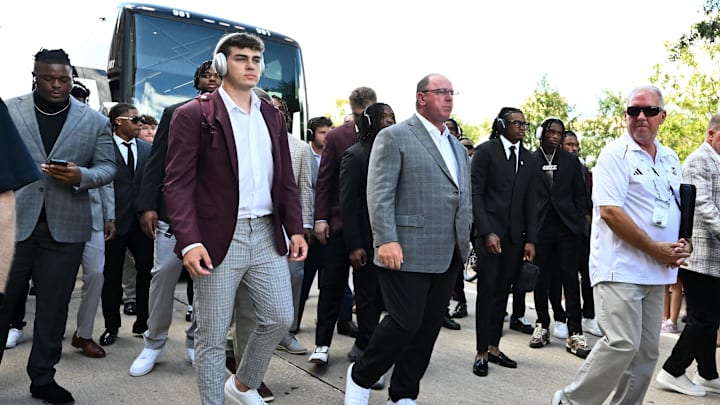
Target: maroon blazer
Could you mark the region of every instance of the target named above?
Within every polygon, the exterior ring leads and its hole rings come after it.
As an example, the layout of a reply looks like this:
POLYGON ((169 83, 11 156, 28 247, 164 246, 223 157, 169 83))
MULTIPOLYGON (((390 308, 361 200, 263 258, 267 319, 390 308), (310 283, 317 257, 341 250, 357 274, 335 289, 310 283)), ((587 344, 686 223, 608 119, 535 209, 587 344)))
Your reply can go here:
MULTIPOLYGON (((175 251, 180 257, 182 249, 193 243, 203 243, 216 267, 225 259, 235 229, 239 200, 238 164, 235 141, 229 116, 219 92, 215 91, 207 96, 214 106, 214 118, 211 123, 204 120, 201 102, 208 103, 197 98, 175 110, 170 126, 166 164, 165 193, 170 224, 177 241, 175 251)), ((271 191, 276 248, 280 255, 288 254, 283 232, 283 226, 288 235, 303 234, 301 209, 292 169, 284 117, 272 104, 263 100, 260 109, 269 131, 272 145, 273 167, 273 181, 271 191)), ((206 103, 205 113, 211 110, 206 103)))
POLYGON ((356 143, 356 139, 355 123, 346 121, 343 125, 332 130, 328 133, 322 153, 315 193, 315 209, 314 220, 325 220, 329 222, 331 232, 342 230, 342 222, 340 210, 339 195, 339 176, 342 157, 346 149, 356 143))

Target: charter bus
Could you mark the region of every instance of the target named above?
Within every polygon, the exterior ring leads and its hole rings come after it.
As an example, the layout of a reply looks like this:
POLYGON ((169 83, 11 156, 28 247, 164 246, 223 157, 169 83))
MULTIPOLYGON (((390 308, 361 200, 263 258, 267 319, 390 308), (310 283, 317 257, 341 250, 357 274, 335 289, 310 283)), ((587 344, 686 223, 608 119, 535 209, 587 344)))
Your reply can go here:
POLYGON ((154 115, 159 119, 166 106, 194 97, 198 94, 193 86, 193 76, 196 68, 204 61, 212 59, 214 49, 218 41, 223 35, 233 32, 245 32, 254 34, 263 39, 266 49, 264 55, 265 69, 258 85, 267 92, 284 100, 293 119, 287 127, 295 134, 304 134, 307 120, 307 100, 301 47, 294 39, 270 30, 220 18, 205 15, 191 11, 138 3, 122 3, 118 8, 110 46, 106 72, 84 67, 75 67, 77 76, 86 84, 90 82, 97 92, 99 102, 105 109, 117 102, 128 102, 134 104, 142 113, 154 115))

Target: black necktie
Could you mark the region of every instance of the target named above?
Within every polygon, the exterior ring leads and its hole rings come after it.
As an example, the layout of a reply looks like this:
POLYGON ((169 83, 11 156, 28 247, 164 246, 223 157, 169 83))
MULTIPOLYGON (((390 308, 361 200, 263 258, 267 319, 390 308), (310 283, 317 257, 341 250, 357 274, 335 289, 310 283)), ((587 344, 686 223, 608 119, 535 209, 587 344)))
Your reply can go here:
POLYGON ((127 166, 130 171, 131 177, 134 177, 135 167, 134 155, 132 151, 132 143, 128 142, 123 142, 123 145, 127 147, 128 151, 127 160, 127 166))
POLYGON ((511 166, 513 173, 517 172, 516 171, 517 163, 516 165, 517 158, 515 152, 515 148, 517 148, 513 145, 509 146, 510 151, 510 155, 509 156, 508 161, 511 166))

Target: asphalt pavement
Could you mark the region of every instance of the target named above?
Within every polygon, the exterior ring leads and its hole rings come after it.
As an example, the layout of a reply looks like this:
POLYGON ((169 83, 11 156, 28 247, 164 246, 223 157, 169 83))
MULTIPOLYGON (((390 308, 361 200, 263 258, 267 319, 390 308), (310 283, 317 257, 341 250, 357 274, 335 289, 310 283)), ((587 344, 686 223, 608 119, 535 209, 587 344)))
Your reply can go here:
MULTIPOLYGON (((471 316, 458 320, 462 327, 459 331, 441 330, 430 365, 422 381, 418 403, 432 405, 457 404, 549 404, 554 392, 571 381, 583 360, 565 352, 564 341, 553 338, 550 345, 540 349, 528 348, 529 336, 509 329, 506 322, 500 349, 519 363, 517 369, 504 369, 490 363, 490 376, 482 378, 472 375, 472 364, 475 352, 475 323, 474 319, 475 283, 465 283, 471 316)), ((61 362, 57 366, 56 381, 74 395, 77 404, 114 405, 200 404, 195 371, 184 358, 184 330, 188 325, 184 318, 186 307, 185 285, 181 281, 176 288, 173 323, 170 332, 167 352, 149 375, 133 378, 127 373, 131 363, 143 347, 143 339, 130 333, 133 318, 123 315, 123 324, 116 344, 106 347, 107 357, 100 359, 87 358, 71 346, 70 338, 75 329, 81 282, 79 278, 71 300, 61 362)), ((329 365, 321 368, 307 362, 308 355, 294 355, 276 350, 264 381, 275 393, 275 405, 338 405, 343 403, 346 369, 349 364, 346 355, 354 342, 350 337, 335 334, 331 348, 329 365)), ((31 346, 35 298, 28 297, 25 340, 15 348, 7 350, 0 369, 0 404, 18 405, 42 403, 30 397, 29 388, 30 381, 25 368, 31 346)), ((709 393, 706 397, 696 398, 661 390, 653 381, 643 404, 686 404, 701 405, 720 404, 720 394, 709 393)), ((305 316, 297 339, 311 351, 314 347, 314 328, 318 291, 314 287, 306 304, 305 316)), ((672 349, 679 335, 662 333, 660 355, 656 373, 672 349)), ((370 404, 386 404, 387 388, 372 392, 370 404)), ((103 331, 103 318, 98 310, 94 335, 95 341, 103 331)), ((534 322, 535 316, 531 294, 527 294, 527 318, 534 322)), ((692 376, 696 372, 694 364, 687 372, 692 376)), ((591 345, 599 338, 588 335, 591 345)))

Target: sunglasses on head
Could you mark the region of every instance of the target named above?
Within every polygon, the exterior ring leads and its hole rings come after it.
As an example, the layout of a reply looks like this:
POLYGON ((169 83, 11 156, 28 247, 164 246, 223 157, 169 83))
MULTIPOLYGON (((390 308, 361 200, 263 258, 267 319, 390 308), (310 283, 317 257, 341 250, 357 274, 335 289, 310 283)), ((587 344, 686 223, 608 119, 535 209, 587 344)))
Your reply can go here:
POLYGON ((141 121, 142 120, 140 116, 128 117, 124 117, 120 116, 122 117, 117 117, 118 119, 127 120, 128 120, 134 124, 139 124, 141 121))
POLYGON ((638 106, 627 106, 626 113, 630 116, 635 117, 639 116, 641 111, 643 112, 646 117, 650 117, 657 116, 662 110, 662 108, 655 106, 646 106, 642 107, 638 106))

